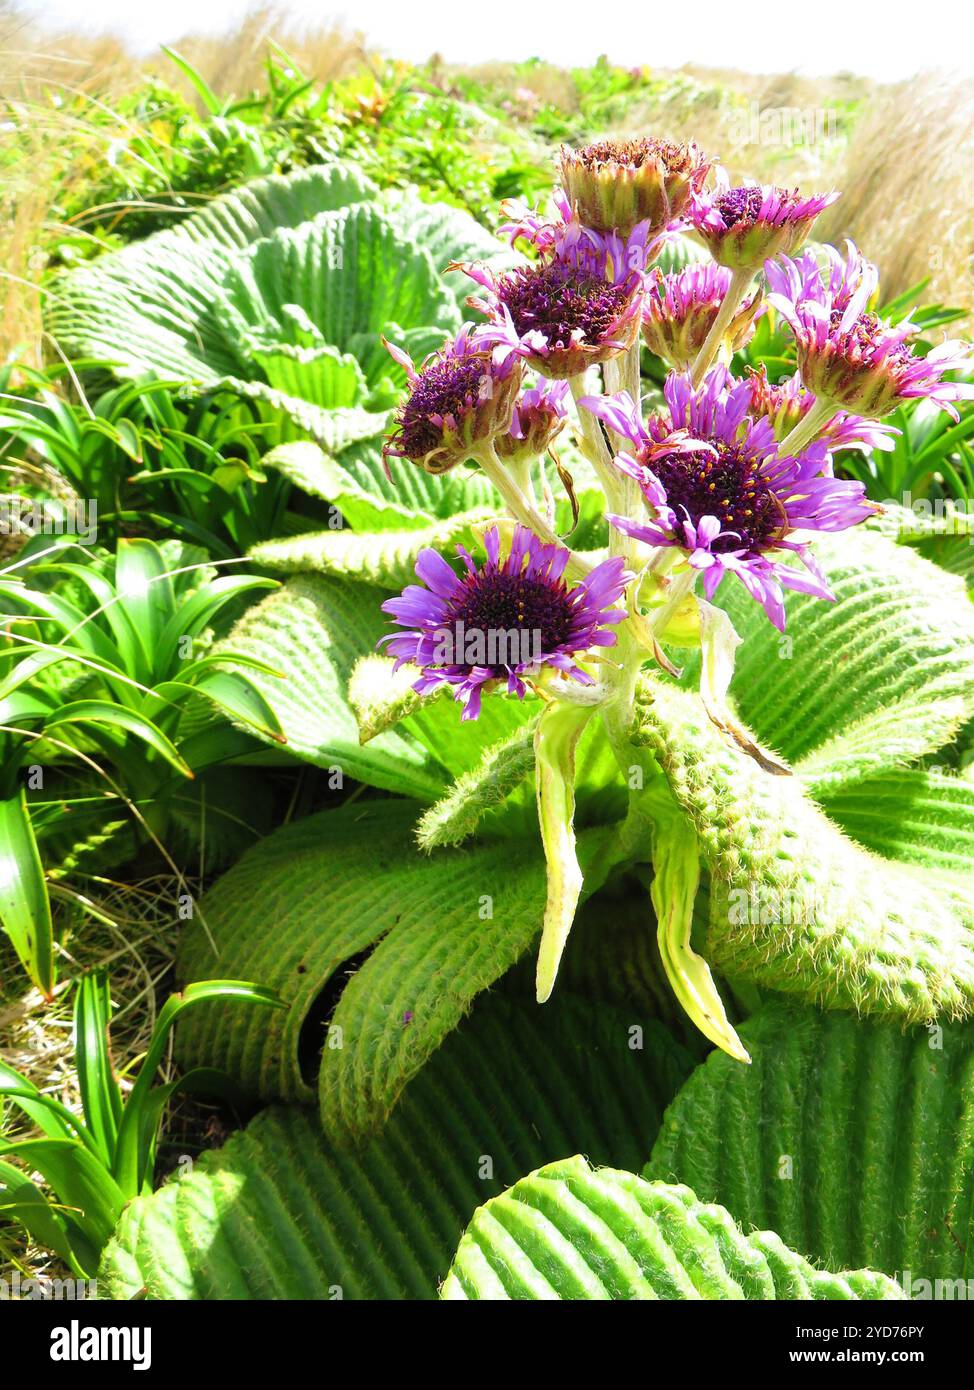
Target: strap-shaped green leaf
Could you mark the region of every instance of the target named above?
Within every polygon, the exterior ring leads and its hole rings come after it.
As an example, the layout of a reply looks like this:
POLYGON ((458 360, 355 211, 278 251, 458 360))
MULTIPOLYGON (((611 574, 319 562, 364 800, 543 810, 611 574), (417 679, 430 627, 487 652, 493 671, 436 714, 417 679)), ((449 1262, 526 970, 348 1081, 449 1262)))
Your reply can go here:
POLYGON ((645 1175, 650 1178, 688 1183, 705 1200, 723 1202, 744 1226, 772 1227, 788 1244, 835 1269, 864 1263, 897 1277, 910 1270, 913 1281, 970 1277, 974 1230, 974 1135, 970 1126, 974 1093, 974 1028, 969 1024, 924 1029, 776 1002, 763 1008, 740 1029, 753 1061, 747 1069, 716 1052, 697 1070, 669 1109, 645 1175))
POLYGON ((30 979, 46 996, 51 997, 55 980, 52 919, 47 887, 24 789, 20 788, 11 796, 0 799, 0 921, 30 979))
POLYGON ((652 1142, 665 1104, 688 1072, 689 1060, 661 1026, 631 1007, 621 1010, 557 994, 546 1008, 497 996, 485 999, 411 1084, 382 1133, 365 1145, 346 1150, 329 1142, 313 1113, 296 1107, 268 1109, 218 1152, 204 1155, 193 1172, 166 1183, 155 1195, 129 1203, 100 1271, 101 1289, 113 1298, 129 1298, 145 1288, 150 1298, 434 1298, 474 1208, 550 1157, 584 1151, 595 1161, 635 1167, 652 1142), (643 1049, 631 1047, 633 1026, 639 1026, 643 1049))
POLYGON ((723 974, 833 1006, 918 1021, 974 1011, 974 888, 959 877, 880 858, 851 842, 810 798, 798 777, 773 775, 720 734, 707 717, 698 698, 664 683, 645 684, 639 697, 636 738, 653 750, 679 806, 693 823, 710 876, 710 922, 703 954, 723 974))
POLYGON ((542 1167, 478 1209, 465 1234, 439 1296, 446 1300, 652 1300, 903 1299, 903 1292, 891 1279, 870 1270, 833 1274, 818 1270, 769 1231, 746 1235, 725 1208, 700 1202, 689 1187, 648 1181, 620 1169, 593 1169, 583 1157, 577 1156, 542 1167))

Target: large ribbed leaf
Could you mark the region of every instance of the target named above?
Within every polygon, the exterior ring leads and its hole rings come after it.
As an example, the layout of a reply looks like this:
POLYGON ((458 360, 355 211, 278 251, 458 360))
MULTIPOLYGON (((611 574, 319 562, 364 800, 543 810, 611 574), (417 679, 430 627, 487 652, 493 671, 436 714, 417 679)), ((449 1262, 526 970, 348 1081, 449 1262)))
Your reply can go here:
POLYGON ((181 224, 109 254, 60 278, 51 299, 49 326, 65 347, 76 355, 100 358, 115 364, 118 375, 132 378, 151 370, 193 380, 201 376, 240 375, 244 363, 237 345, 226 340, 215 315, 222 284, 235 255, 281 228, 295 227, 324 211, 337 209, 373 196, 374 186, 355 168, 333 165, 260 180, 219 198, 181 224))
POLYGON ((360 204, 320 215, 296 228, 280 229, 234 259, 222 281, 216 312, 228 340, 253 344, 250 355, 276 341, 307 347, 331 345, 356 356, 367 381, 375 384, 384 376, 405 380, 380 343, 382 333, 401 338, 401 330, 423 329, 422 341, 406 343, 421 358, 459 324, 458 310, 438 278, 430 260, 418 244, 404 240, 396 227, 370 205, 360 204))
POLYGON ((945 744, 974 710, 974 611, 961 582, 904 546, 861 529, 846 535, 821 538, 815 549, 838 599, 833 605, 800 593, 787 595, 788 625, 784 639, 769 625, 761 607, 728 580, 719 592, 742 639, 731 690, 742 718, 766 743, 782 754, 813 785, 820 786, 906 763, 945 744))
POLYGON ((857 841, 885 857, 942 869, 954 873, 974 874, 974 773, 957 775, 921 768, 896 770, 826 790, 820 797, 830 817, 857 841))
POLYGON ((463 317, 467 318, 466 300, 478 287, 468 276, 459 271, 445 271, 450 262, 486 261, 496 273, 522 262, 525 258, 515 253, 467 213, 448 204, 423 202, 414 189, 389 189, 380 194, 379 205, 403 231, 425 249, 445 284, 455 296, 463 317))
POLYGON ((578 1156, 542 1167, 478 1209, 463 1238, 440 1295, 445 1300, 814 1300, 903 1299, 903 1292, 891 1279, 867 1269, 835 1275, 816 1268, 767 1230, 746 1235, 724 1207, 701 1203, 689 1187, 647 1181, 631 1173, 607 1168, 593 1170, 584 1157, 578 1156))
MULTIPOLYGON (((437 518, 445 519, 480 506, 498 506, 497 494, 481 470, 459 466, 442 475, 431 475, 408 460, 392 458, 388 460, 391 477, 387 475, 378 442, 368 440, 341 452, 340 464, 344 477, 364 493, 374 507, 394 506, 409 514, 420 514, 423 524, 431 524, 437 518)), ((396 529, 391 525, 379 527, 371 517, 366 524, 366 529, 396 529)), ((352 524, 358 524, 351 516, 352 524)))
MULTIPOLYGON (((403 1089, 469 1009, 477 995, 499 979, 533 944, 541 928, 546 894, 545 864, 535 839, 479 845, 467 850, 443 850, 419 861, 427 867, 402 882, 411 892, 396 893, 397 917, 394 927, 347 984, 333 1016, 333 1026, 342 1030, 343 1047, 324 1049, 318 1087, 322 1121, 328 1133, 357 1137, 373 1133, 392 1111, 403 1089)), ((580 836, 579 857, 587 868, 604 843, 602 831, 580 836)), ((599 885, 594 871, 584 885, 589 893, 599 885)))
POLYGON ((716 731, 697 697, 662 684, 645 687, 639 703, 637 737, 653 751, 680 806, 693 824, 710 877, 710 921, 704 954, 724 974, 833 1006, 871 1013, 890 1012, 912 1021, 967 1014, 974 1010, 974 880, 881 858, 851 842, 811 799, 798 777, 773 775, 716 731))
POLYGON ((422 529, 388 530, 378 533, 353 531, 342 528, 261 543, 250 551, 251 558, 263 568, 278 573, 316 572, 348 577, 389 588, 397 588, 416 581, 415 564, 420 552, 427 547, 449 552, 459 543, 472 550, 478 544, 472 527, 482 525, 493 514, 487 508, 472 512, 465 512, 422 529))
POLYGON ((969 1024, 927 1030, 776 1003, 764 1008, 740 1029, 753 1063, 744 1068, 717 1051, 694 1074, 667 1113, 645 1176, 690 1184, 702 1199, 724 1203, 744 1226, 771 1226, 788 1244, 835 1269, 863 1263, 900 1278, 908 1270, 913 1281, 971 1277, 974 1257, 974 1028, 969 1024))
MULTIPOLYGON (((921 554, 950 573, 958 575, 969 591, 974 595, 974 536, 960 534, 932 538, 919 543, 918 549, 921 554)), ((974 532, 974 515, 963 518, 970 529, 974 532)))
MULTIPOLYGON (((172 237, 184 237, 211 247, 214 243, 229 250, 245 249, 255 241, 283 227, 295 227, 323 212, 375 199, 377 188, 357 165, 336 163, 309 167, 284 176, 272 175, 241 186, 211 202, 173 229, 172 237)), ((140 244, 145 247, 155 246, 165 233, 140 244)))
POLYGON ((313 1114, 299 1108, 267 1110, 218 1152, 203 1156, 192 1173, 171 1181, 153 1196, 129 1204, 100 1271, 100 1289, 114 1298, 130 1298, 144 1288, 150 1298, 434 1298, 473 1210, 523 1173, 553 1158, 584 1151, 596 1162, 636 1167, 655 1137, 663 1107, 690 1070, 688 1060, 660 1026, 632 1009, 622 1011, 564 997, 543 1008, 498 996, 485 1000, 410 1086, 382 1134, 366 1146, 346 1151, 330 1145, 313 1114), (630 1046, 632 1025, 643 1027, 643 1051, 630 1046))
POLYGON ((238 1011, 214 1009, 188 1023, 179 1036, 179 1055, 190 1065, 219 1066, 262 1096, 311 1099, 317 1056, 322 1047, 321 1104, 329 1125, 357 1133, 374 1128, 387 1114, 405 1083, 458 1023, 478 993, 498 978, 525 950, 539 930, 544 901, 544 864, 536 841, 484 844, 469 850, 419 855, 414 840, 415 804, 372 800, 317 814, 273 834, 252 849, 204 896, 198 920, 184 936, 180 957, 181 976, 192 981, 246 968, 282 994, 288 1009, 256 1026, 238 1011), (325 1037, 320 1002, 341 964, 375 949, 345 988, 325 1037))
POLYGON ((347 700, 348 679, 359 657, 371 650, 386 627, 376 590, 321 576, 298 576, 247 612, 232 631, 225 644, 228 652, 251 656, 282 673, 284 679, 249 670, 249 678, 265 694, 280 719, 290 752, 315 764, 387 790, 429 800, 437 798, 447 781, 444 771, 413 738, 390 729, 362 747, 357 723, 347 700))

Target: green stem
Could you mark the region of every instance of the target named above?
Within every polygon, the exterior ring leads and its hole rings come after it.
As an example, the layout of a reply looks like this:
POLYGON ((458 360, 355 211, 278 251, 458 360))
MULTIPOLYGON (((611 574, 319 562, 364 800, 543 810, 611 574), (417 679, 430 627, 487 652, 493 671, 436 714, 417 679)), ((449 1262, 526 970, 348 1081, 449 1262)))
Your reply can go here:
POLYGON ((733 271, 730 285, 711 328, 693 364, 691 375, 693 386, 699 386, 716 357, 726 332, 752 281, 754 273, 752 269, 738 269, 733 271))
MULTIPOLYGON (((492 442, 488 440, 481 444, 474 456, 501 496, 514 520, 529 528, 543 541, 563 548, 563 543, 546 520, 524 494, 506 466, 497 454, 492 442)), ((583 578, 593 567, 592 563, 576 552, 570 551, 570 558, 565 571, 574 578, 583 578)))
POLYGON ((818 398, 806 414, 778 445, 778 454, 794 456, 815 439, 835 413, 835 406, 830 402, 818 398))
POLYGON ((605 494, 608 511, 620 511, 624 503, 624 495, 621 486, 621 477, 612 460, 612 456, 603 434, 599 420, 589 411, 578 404, 580 397, 587 394, 582 374, 570 379, 569 385, 576 404, 576 410, 581 436, 580 442, 583 452, 595 469, 605 494))

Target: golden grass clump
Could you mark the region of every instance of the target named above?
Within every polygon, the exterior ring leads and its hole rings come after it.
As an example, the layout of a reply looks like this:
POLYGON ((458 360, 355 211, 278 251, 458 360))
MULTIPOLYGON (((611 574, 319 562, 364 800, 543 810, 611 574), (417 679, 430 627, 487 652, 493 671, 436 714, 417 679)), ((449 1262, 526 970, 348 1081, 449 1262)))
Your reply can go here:
POLYGON ((971 169, 974 164, 974 79, 947 81, 941 76, 930 74, 879 91, 859 120, 836 180, 844 195, 819 222, 819 233, 832 242, 851 236, 869 258, 879 265, 887 298, 929 277, 926 299, 974 308, 974 199, 971 195, 971 169))
MULTIPOLYGON (((269 45, 275 45, 295 61, 302 71, 320 84, 355 74, 367 59, 363 36, 357 33, 349 34, 339 24, 321 25, 299 22, 273 5, 260 5, 248 12, 230 35, 189 34, 172 45, 204 78, 216 93, 243 95, 265 86, 265 66, 269 45)), ((182 78, 172 84, 191 90, 182 78)))

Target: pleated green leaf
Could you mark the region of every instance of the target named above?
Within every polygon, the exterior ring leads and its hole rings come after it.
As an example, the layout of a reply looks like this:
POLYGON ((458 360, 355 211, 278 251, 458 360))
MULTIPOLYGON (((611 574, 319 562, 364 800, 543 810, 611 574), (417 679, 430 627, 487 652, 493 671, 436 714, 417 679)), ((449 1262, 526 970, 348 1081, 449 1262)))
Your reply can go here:
POLYGON ((536 840, 485 843, 468 850, 419 855, 415 843, 415 805, 373 800, 318 814, 276 832, 249 851, 203 898, 198 919, 184 935, 179 962, 184 981, 247 972, 282 995, 286 1011, 257 1023, 240 1012, 215 1006, 181 1027, 176 1048, 185 1066, 217 1066, 262 1096, 311 1099, 320 1054, 319 1098, 324 1125, 334 1134, 361 1135, 374 1131, 389 1114, 404 1086, 461 1020, 478 994, 501 976, 529 947, 540 929, 545 893, 544 862, 536 840))
POLYGON ((285 674, 284 679, 264 675, 258 670, 248 672, 251 681, 266 698, 278 716, 290 753, 329 770, 337 783, 352 777, 383 789, 430 801, 440 796, 448 780, 442 767, 411 737, 390 729, 362 747, 358 726, 347 697, 348 680, 359 657, 372 650, 386 626, 376 590, 323 576, 296 576, 245 614, 226 639, 229 665, 234 652, 252 657, 285 674))
POLYGON ((746 1235, 723 1206, 701 1203, 689 1187, 647 1181, 631 1173, 609 1168, 593 1169, 582 1156, 542 1167, 478 1209, 464 1236, 439 1296, 446 1300, 815 1300, 902 1299, 904 1295, 895 1282, 868 1269, 834 1275, 815 1268, 768 1230, 746 1235))
POLYGON ((787 598, 787 630, 784 637, 771 627, 761 609, 738 586, 726 581, 719 593, 742 639, 731 691, 743 720, 816 788, 906 764, 945 745, 974 710, 974 608, 967 599, 962 583, 905 546, 857 528, 852 534, 820 538, 815 550, 836 595, 835 604, 792 592, 787 598))
POLYGON ((745 1068, 716 1052, 697 1070, 669 1109, 644 1176, 690 1184, 703 1200, 724 1203, 743 1226, 770 1226, 790 1245, 834 1269, 864 1263, 903 1280, 908 1270, 917 1297, 919 1280, 969 1278, 972 1274, 974 1190, 974 1028, 969 1024, 919 1028, 778 1003, 766 1006, 741 1028, 753 1064, 745 1068))
POLYGON ((265 341, 288 342, 295 346, 330 345, 355 355, 367 382, 378 383, 385 375, 399 381, 402 373, 382 347, 381 336, 399 328, 438 328, 426 350, 459 325, 459 315, 451 296, 439 281, 429 257, 415 241, 405 241, 398 229, 369 204, 358 204, 323 213, 296 228, 283 228, 256 242, 235 259, 222 281, 216 312, 228 340, 246 343, 256 329, 265 341))
POLYGON ((256 564, 277 573, 316 572, 347 577, 393 589, 416 581, 415 564, 420 552, 427 547, 451 553, 458 543, 473 549, 477 543, 473 528, 486 522, 492 514, 487 508, 460 514, 422 529, 388 530, 378 534, 348 530, 342 528, 265 542, 253 548, 249 554, 256 564))
POLYGON ((656 1134, 663 1108, 689 1071, 689 1059, 660 1026, 633 1009, 619 1010, 565 997, 543 1008, 496 996, 485 1000, 410 1085, 382 1134, 364 1146, 345 1150, 330 1143, 313 1113, 297 1107, 268 1109, 217 1152, 204 1155, 192 1172, 166 1183, 154 1196, 129 1203, 100 1271, 100 1290, 111 1297, 190 1298, 434 1298, 473 1211, 525 1172, 555 1157, 585 1151, 597 1163, 637 1166, 656 1134), (643 1051, 630 1046, 632 1025, 643 1026, 643 1051))
POLYGON ((247 375, 240 349, 226 337, 218 317, 223 282, 234 259, 256 241, 286 228, 299 226, 315 216, 371 197, 375 187, 355 169, 336 164, 257 181, 211 202, 204 210, 174 227, 109 254, 60 278, 51 302, 49 326, 65 350, 77 356, 100 358, 114 364, 118 375, 130 379, 151 371, 189 380, 247 375))
POLYGON ((830 818, 861 844, 887 858, 961 874, 974 875, 974 773, 956 774, 943 770, 916 768, 896 770, 824 791, 821 798, 830 818))

